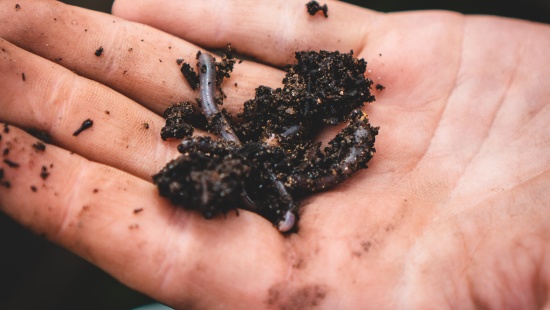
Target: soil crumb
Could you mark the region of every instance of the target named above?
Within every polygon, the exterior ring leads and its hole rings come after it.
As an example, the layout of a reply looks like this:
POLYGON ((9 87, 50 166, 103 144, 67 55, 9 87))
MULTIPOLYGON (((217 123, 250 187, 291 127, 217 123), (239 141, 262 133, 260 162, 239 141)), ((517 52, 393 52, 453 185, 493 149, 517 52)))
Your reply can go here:
POLYGON ((37 151, 41 152, 45 151, 46 147, 47 146, 43 143, 39 141, 33 144, 32 145, 33 148, 37 151))
POLYGON ((82 124, 73 134, 73 136, 77 136, 82 132, 87 129, 91 128, 93 125, 93 121, 90 119, 86 119, 82 124))
POLYGON ((95 56, 100 57, 102 54, 104 50, 102 46, 100 46, 95 52, 95 56))
POLYGON ((328 18, 328 8, 327 4, 322 5, 322 6, 316 1, 311 1, 306 4, 307 10, 308 13, 312 16, 316 14, 317 12, 322 11, 325 18, 328 18))
POLYGON ((47 132, 34 128, 29 128, 25 131, 29 134, 45 143, 50 144, 52 141, 52 137, 47 132))
POLYGON ((46 166, 42 166, 40 174, 40 177, 44 180, 45 180, 49 177, 50 173, 49 171, 48 173, 48 170, 46 166))
POLYGON ((20 167, 20 164, 12 161, 9 159, 4 159, 3 162, 11 168, 16 168, 20 167))

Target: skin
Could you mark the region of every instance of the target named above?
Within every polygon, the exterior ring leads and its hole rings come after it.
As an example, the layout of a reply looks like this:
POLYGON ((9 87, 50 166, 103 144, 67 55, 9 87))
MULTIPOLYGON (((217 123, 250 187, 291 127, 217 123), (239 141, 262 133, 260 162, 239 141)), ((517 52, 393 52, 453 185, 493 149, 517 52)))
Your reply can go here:
MULTIPOLYGON (((550 269, 550 185, 549 124, 550 70, 547 65, 550 46, 550 26, 523 21, 485 16, 468 16, 447 12, 411 12, 382 14, 329 0, 329 17, 307 15, 303 1, 180 1, 120 0, 115 3, 114 14, 126 19, 150 25, 168 33, 115 17, 41 0, 5 0, 0 3, 0 107, 0 121, 11 124, 9 134, 2 133, 1 150, 11 141, 10 159, 21 164, 17 169, 1 164, 11 188, 0 187, 0 209, 21 224, 89 260, 129 286, 176 308, 400 308, 548 308, 550 269), (353 50, 368 61, 368 76, 387 87, 365 109, 373 125, 380 126, 375 155, 367 168, 334 189, 306 198, 297 233, 283 236, 267 221, 246 211, 206 221, 198 214, 174 208, 158 196, 149 178, 176 154, 177 141, 163 142, 158 136, 164 120, 158 115, 171 103, 196 97, 179 72, 175 59, 192 60, 198 48, 223 48, 229 41, 238 52, 259 60, 243 62, 225 83, 226 107, 236 112, 259 84, 277 87, 284 73, 278 68, 292 59, 294 51, 306 49, 353 50), (19 129, 33 126, 49 132, 54 140, 42 153, 30 147, 36 140, 19 129), (95 125, 74 138, 72 134, 89 117, 95 125), (53 164, 48 179, 42 180, 39 175, 41 166, 53 164), (105 49, 100 58, 93 54, 100 45, 105 49), (38 191, 33 194, 28 186, 37 185, 38 191)), ((321 137, 325 142, 338 131, 334 128, 321 137)))

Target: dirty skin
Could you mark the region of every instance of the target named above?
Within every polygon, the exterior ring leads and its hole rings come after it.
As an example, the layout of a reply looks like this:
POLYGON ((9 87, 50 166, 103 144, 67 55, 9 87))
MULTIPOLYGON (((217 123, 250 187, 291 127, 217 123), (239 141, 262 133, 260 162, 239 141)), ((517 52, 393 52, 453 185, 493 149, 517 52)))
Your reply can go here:
POLYGON ((242 112, 232 115, 219 107, 224 96, 220 86, 224 78, 229 78, 235 62, 229 45, 226 53, 218 63, 211 54, 197 53, 197 72, 187 63, 183 63, 182 72, 192 88, 198 87, 200 97, 195 101, 176 104, 165 111, 166 125, 162 130, 164 139, 183 139, 178 147, 179 157, 169 162, 153 179, 161 195, 169 199, 175 205, 201 212, 206 219, 236 208, 248 209, 269 220, 281 232, 296 231, 299 215, 299 200, 308 194, 329 189, 350 177, 354 172, 365 168, 375 152, 374 143, 379 128, 370 125, 367 115, 361 109, 365 103, 375 101, 370 92, 373 82, 365 77, 366 61, 352 57, 353 53, 301 51, 295 53, 297 64, 287 66, 282 88, 273 89, 265 86, 258 87, 254 98, 245 102, 242 112), (323 148, 313 138, 324 127, 344 123, 348 124, 323 148), (217 139, 202 136, 191 137, 194 128, 201 128, 221 137, 217 139))

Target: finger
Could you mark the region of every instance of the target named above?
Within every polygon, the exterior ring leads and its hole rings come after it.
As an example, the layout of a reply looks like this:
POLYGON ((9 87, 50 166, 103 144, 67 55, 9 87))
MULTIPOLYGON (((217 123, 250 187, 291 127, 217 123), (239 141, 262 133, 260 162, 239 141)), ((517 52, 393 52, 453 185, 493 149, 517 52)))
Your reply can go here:
POLYGON ((0 164, 3 174, 0 183, 0 210, 37 233, 69 249, 108 272, 124 283, 161 301, 182 309, 184 302, 203 296, 202 303, 215 302, 213 298, 204 298, 205 291, 229 304, 237 304, 243 297, 253 297, 253 301, 260 302, 256 290, 262 290, 262 298, 273 279, 285 275, 280 257, 283 237, 266 221, 254 214, 243 211, 238 217, 233 213, 207 221, 196 213, 174 208, 161 198, 152 184, 115 169, 89 161, 77 155, 49 145, 42 152, 31 147, 37 140, 13 126, 3 127, 1 133, 0 148, 11 150, 0 164), (42 167, 47 167, 48 177, 42 177, 42 167), (246 279, 254 279, 254 285, 247 284, 246 279))
POLYGON ((240 49, 238 51, 276 65, 283 65, 293 61, 295 50, 317 50, 322 49, 346 51, 352 49, 358 52, 365 44, 378 18, 378 13, 340 2, 328 1, 328 19, 320 12, 312 16, 308 14, 304 1, 289 1, 285 0, 269 1, 246 0, 230 1, 179 0, 165 2, 161 5, 152 0, 116 0, 113 9, 113 13, 127 19, 144 23, 173 34, 196 44, 210 48, 224 46, 228 41, 240 49))
POLYGON ((82 155, 92 160, 113 166, 148 180, 168 161, 176 156, 176 141, 161 141, 159 133, 164 121, 161 117, 107 87, 77 75, 62 67, 21 49, 0 38, 0 83, 3 89, 3 94, 0 98, 0 120, 14 124, 22 128, 31 128, 47 133, 55 144, 82 155), (76 136, 74 134, 87 119, 93 121, 93 125, 76 136))
MULTIPOLYGON (((180 72, 176 60, 180 58, 193 64, 199 47, 150 27, 126 21, 111 15, 66 5, 58 1, 36 0, 7 0, 0 3, 0 36, 17 46, 55 62, 85 77, 102 83, 160 114, 170 105, 179 101, 194 100, 197 96, 196 92, 192 91, 180 72), (103 51, 98 57, 96 53, 101 46, 103 51)), ((246 61, 235 69, 224 90, 228 97, 227 103, 230 108, 234 104, 241 106, 243 102, 253 96, 256 85, 279 86, 284 72, 246 61)))

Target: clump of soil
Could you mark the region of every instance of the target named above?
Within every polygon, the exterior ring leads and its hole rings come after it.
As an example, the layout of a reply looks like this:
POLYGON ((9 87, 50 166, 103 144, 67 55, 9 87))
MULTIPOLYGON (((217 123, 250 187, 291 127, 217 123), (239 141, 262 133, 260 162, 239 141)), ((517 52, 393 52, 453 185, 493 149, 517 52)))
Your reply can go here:
POLYGON ((307 12, 312 16, 316 14, 317 12, 322 11, 326 19, 327 17, 328 19, 328 6, 325 4, 321 6, 317 1, 311 1, 306 4, 307 12))
POLYGON ((77 136, 84 131, 92 127, 93 125, 93 120, 89 119, 86 119, 81 125, 74 133, 73 131, 73 136, 77 136))
POLYGON ((183 155, 169 163, 153 177, 161 195, 168 198, 174 204, 201 212, 207 219, 236 208, 242 208, 254 211, 272 222, 282 231, 288 231, 295 227, 299 205, 296 201, 305 195, 332 187, 344 180, 357 170, 365 168, 375 152, 374 143, 379 128, 371 126, 366 115, 360 109, 365 103, 376 100, 370 91, 373 82, 364 76, 367 63, 362 59, 353 58, 353 53, 301 51, 295 53, 297 63, 286 67, 287 74, 283 80, 283 87, 275 89, 265 86, 258 87, 254 98, 245 102, 243 111, 235 116, 217 107, 225 96, 218 87, 215 100, 212 89, 230 75, 235 61, 230 52, 225 54, 222 61, 211 65, 208 57, 198 56, 197 75, 189 64, 183 62, 182 72, 192 87, 200 88, 201 98, 196 99, 204 114, 190 102, 176 104, 165 111, 167 122, 161 133, 162 139, 173 138, 183 139, 177 150, 183 155), (349 123, 324 148, 313 139, 323 126, 343 123, 349 123), (190 137, 195 126, 223 136, 223 140, 208 137, 190 137))

